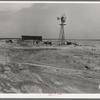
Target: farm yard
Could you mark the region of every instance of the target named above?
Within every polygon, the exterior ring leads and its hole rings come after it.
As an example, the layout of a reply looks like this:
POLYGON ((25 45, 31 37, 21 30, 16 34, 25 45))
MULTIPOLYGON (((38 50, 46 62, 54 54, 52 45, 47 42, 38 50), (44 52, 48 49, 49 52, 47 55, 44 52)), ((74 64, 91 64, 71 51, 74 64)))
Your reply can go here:
POLYGON ((26 46, 22 46, 16 43, 8 43, 0 42, 0 93, 100 93, 100 87, 99 89, 100 83, 100 50, 99 46, 76 46, 72 45, 58 46, 32 46, 33 47, 26 46))

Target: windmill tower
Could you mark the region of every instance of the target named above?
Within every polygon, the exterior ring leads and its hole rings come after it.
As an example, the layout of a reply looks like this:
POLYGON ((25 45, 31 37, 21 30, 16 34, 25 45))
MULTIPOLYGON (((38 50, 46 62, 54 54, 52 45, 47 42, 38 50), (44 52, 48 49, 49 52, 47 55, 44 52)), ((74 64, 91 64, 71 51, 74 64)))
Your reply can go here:
POLYGON ((65 38, 64 27, 66 24, 65 25, 66 19, 65 13, 64 16, 63 14, 60 18, 58 17, 57 16, 57 20, 61 20, 61 24, 58 25, 60 25, 60 29, 59 40, 60 44, 65 44, 65 38))

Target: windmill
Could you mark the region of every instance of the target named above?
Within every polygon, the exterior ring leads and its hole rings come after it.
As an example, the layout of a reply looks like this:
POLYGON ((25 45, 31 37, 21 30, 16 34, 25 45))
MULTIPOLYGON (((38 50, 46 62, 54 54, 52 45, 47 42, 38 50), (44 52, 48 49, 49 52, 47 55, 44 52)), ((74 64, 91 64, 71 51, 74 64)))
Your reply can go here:
POLYGON ((59 40, 60 44, 65 44, 65 38, 64 27, 66 24, 65 25, 66 19, 66 17, 64 13, 61 17, 56 17, 58 18, 56 19, 61 21, 60 28, 59 40))

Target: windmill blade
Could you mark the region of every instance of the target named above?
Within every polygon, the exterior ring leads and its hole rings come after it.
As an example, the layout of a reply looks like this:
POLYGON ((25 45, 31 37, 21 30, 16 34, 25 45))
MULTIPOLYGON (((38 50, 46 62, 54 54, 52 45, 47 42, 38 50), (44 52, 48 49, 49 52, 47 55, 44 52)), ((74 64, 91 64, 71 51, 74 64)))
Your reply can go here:
POLYGON ((58 20, 61 18, 57 17, 57 21, 58 20))
POLYGON ((64 17, 64 21, 66 21, 66 17, 67 18, 65 13, 63 13, 62 16, 64 17))

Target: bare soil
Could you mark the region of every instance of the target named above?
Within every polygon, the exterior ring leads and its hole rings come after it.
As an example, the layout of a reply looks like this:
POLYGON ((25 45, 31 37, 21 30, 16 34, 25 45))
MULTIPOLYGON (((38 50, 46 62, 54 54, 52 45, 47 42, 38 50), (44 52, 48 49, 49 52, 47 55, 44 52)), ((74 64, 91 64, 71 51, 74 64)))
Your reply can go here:
POLYGON ((99 84, 100 86, 100 49, 95 47, 78 46, 74 46, 54 47, 13 47, 1 46, 0 49, 0 93, 100 93, 99 84))

